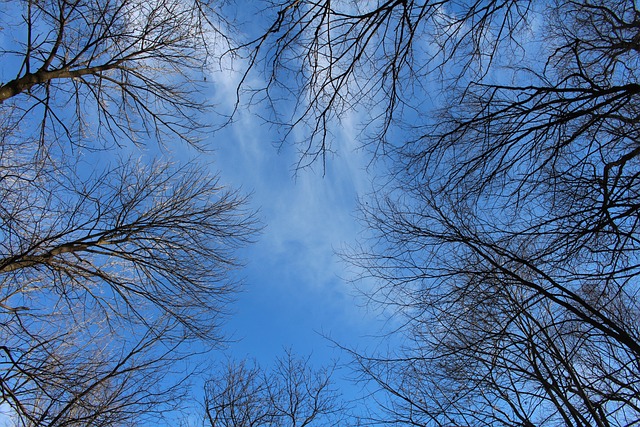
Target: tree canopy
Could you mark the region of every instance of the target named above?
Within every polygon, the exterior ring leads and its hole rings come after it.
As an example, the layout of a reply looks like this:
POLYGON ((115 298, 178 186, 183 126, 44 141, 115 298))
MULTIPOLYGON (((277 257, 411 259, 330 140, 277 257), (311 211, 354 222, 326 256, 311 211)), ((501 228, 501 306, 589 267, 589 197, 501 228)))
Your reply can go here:
MULTIPOLYGON (((139 160, 124 154, 129 146, 184 144, 198 150, 213 108, 202 93, 206 63, 233 54, 244 60, 234 109, 253 107, 301 151, 299 167, 328 160, 341 146, 337 131, 346 120, 361 124, 361 144, 369 149, 371 167, 384 177, 360 206, 366 239, 343 255, 376 285, 367 288, 366 297, 397 315, 403 346, 381 355, 350 350, 362 379, 377 389, 369 401, 371 424, 429 426, 632 426, 640 420, 639 180, 640 10, 633 0, 382 0, 371 2, 340 0, 270 0, 261 2, 268 24, 249 40, 231 40, 229 24, 217 3, 204 0, 25 0, 5 4, 1 19, 0 157, 0 390, 19 425, 119 425, 158 419, 178 403, 189 374, 174 368, 194 354, 192 343, 220 344, 219 316, 238 287, 229 270, 238 266, 233 251, 250 241, 258 227, 241 194, 225 188, 199 165, 139 160), (102 167, 93 165, 99 155, 108 160, 102 167)), ((204 417, 211 425, 280 425, 285 418, 294 426, 337 409, 327 370, 315 372, 288 354, 271 377, 245 363, 233 364, 205 385, 204 417), (292 412, 296 402, 310 409, 309 416, 292 412)))
POLYGON ((355 354, 364 376, 379 386, 387 415, 375 416, 380 422, 402 425, 632 425, 638 421, 640 326, 638 322, 638 154, 638 38, 640 34, 640 13, 634 1, 589 0, 534 2, 515 0, 451 1, 376 1, 372 2, 293 1, 276 4, 278 18, 266 35, 254 42, 255 53, 271 73, 263 92, 267 98, 275 87, 286 85, 299 102, 286 126, 303 130, 303 151, 313 159, 340 148, 330 129, 342 118, 360 108, 365 143, 388 170, 386 182, 362 206, 362 219, 372 237, 346 256, 363 270, 363 276, 378 283, 368 295, 371 300, 393 308, 404 320, 405 347, 387 355, 355 354))
POLYGON ((191 370, 186 362, 194 354, 220 345, 224 335, 219 326, 228 303, 239 288, 231 271, 239 265, 234 251, 249 242, 259 227, 240 194, 223 186, 217 177, 196 164, 140 159, 126 153, 127 144, 197 144, 209 106, 197 91, 210 37, 221 37, 223 26, 215 9, 207 1, 186 2, 175 0, 142 1, 65 0, 5 2, 2 6, 2 76, 8 80, 0 84, 0 251, 0 397, 17 426, 120 425, 159 419, 166 412, 180 407, 191 370))

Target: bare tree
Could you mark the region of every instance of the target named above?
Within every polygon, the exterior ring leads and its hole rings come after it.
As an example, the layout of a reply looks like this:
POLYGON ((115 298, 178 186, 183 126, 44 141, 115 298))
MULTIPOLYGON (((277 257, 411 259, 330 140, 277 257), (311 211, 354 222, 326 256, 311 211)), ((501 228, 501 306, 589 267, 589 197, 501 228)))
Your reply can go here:
POLYGON ((256 365, 248 366, 246 362, 236 363, 232 362, 205 385, 205 423, 210 426, 231 427, 269 426, 276 427, 289 426, 293 427, 343 425, 348 421, 346 407, 340 400, 340 394, 331 385, 332 368, 324 368, 315 371, 309 365, 309 359, 300 359, 288 352, 282 358, 278 358, 273 369, 268 371, 256 365))
MULTIPOLYGON (((69 415, 76 423, 77 405, 85 404, 84 395, 96 399, 93 392, 112 393, 114 408, 170 402, 170 395, 158 392, 166 383, 169 392, 176 384, 155 381, 170 376, 171 364, 186 357, 186 344, 200 339, 199 348, 216 345, 221 337, 218 326, 224 307, 238 288, 228 272, 237 265, 232 256, 232 249, 246 242, 255 229, 251 216, 242 210, 243 199, 221 188, 216 180, 190 166, 177 170, 157 164, 146 167, 134 162, 129 162, 78 183, 56 170, 47 176, 13 166, 6 169, 3 177, 2 256, 0 262, 3 352, 0 362, 3 366, 2 389, 4 398, 22 419, 38 425, 65 425, 71 421, 61 417, 69 415), (65 403, 64 410, 52 411, 65 403)), ((109 401, 101 399, 92 412, 82 405, 83 417, 111 418, 109 401)), ((149 414, 136 407, 121 414, 135 417, 149 414)))
POLYGON ((175 0, 158 0, 148 1, 130 0, 108 1, 52 0, 42 1, 25 0, 5 5, 6 13, 0 27, 5 35, 1 52, 3 60, 3 78, 8 80, 0 84, 0 102, 4 102, 3 111, 12 113, 43 143, 49 146, 54 138, 70 144, 94 146, 120 144, 124 141, 144 142, 144 138, 155 140, 180 139, 195 143, 203 128, 202 115, 207 109, 207 102, 200 94, 208 60, 216 60, 210 53, 219 44, 223 46, 231 42, 225 34, 227 24, 211 2, 204 0, 183 1, 175 0))
MULTIPOLYGON (((165 414, 181 408, 187 385, 177 362, 190 356, 176 343, 170 346, 162 343, 164 335, 157 324, 154 331, 138 338, 137 342, 125 333, 100 334, 87 332, 91 327, 88 323, 71 325, 65 329, 58 326, 60 319, 50 319, 57 322, 59 336, 54 335, 51 327, 46 328, 47 335, 31 336, 19 340, 26 332, 18 326, 11 330, 10 341, 3 348, 3 386, 2 390, 4 401, 13 411, 9 413, 15 426, 38 426, 131 425, 147 422, 159 422, 165 414), (174 376, 183 380, 177 382, 174 376)), ((3 338, 8 328, 3 328, 3 338)))
POLYGON ((267 380, 258 366, 249 366, 247 361, 231 362, 226 366, 224 371, 216 372, 213 378, 207 381, 204 390, 204 423, 213 427, 243 427, 265 425, 273 425, 273 414, 269 406, 268 398, 269 393, 267 380))
POLYGON ((336 149, 332 132, 344 116, 357 110, 367 116, 365 137, 382 151, 389 149, 387 135, 392 128, 404 122, 414 124, 425 104, 443 83, 442 76, 452 85, 485 75, 489 66, 495 62, 498 52, 518 50, 518 38, 513 36, 528 28, 527 17, 531 7, 531 1, 513 0, 453 1, 395 0, 370 2, 350 1, 308 1, 292 0, 280 2, 268 2, 267 10, 275 15, 272 24, 262 35, 244 45, 251 48, 248 72, 259 69, 268 79, 263 87, 242 86, 255 103, 265 99, 267 105, 274 107, 272 120, 284 129, 285 138, 293 137, 293 128, 299 128, 302 132, 300 151, 304 153, 299 166, 309 164, 336 149), (456 69, 456 74, 449 74, 451 66, 456 69), (290 106, 292 96, 295 100, 293 110, 290 106))
POLYGON ((194 367, 191 356, 221 344, 220 320, 238 285, 231 271, 239 265, 234 256, 235 249, 247 243, 256 230, 255 218, 245 207, 245 198, 223 186, 199 165, 137 160, 103 150, 133 142, 181 140, 196 143, 206 102, 196 91, 211 46, 221 40, 224 23, 207 1, 149 1, 54 0, 9 2, 2 5, 2 79, 0 97, 0 403, 9 406, 16 426, 130 425, 161 418, 166 412, 178 407, 194 367))
POLYGON ((365 377, 372 380, 384 391, 379 400, 387 411, 380 420, 397 425, 577 425, 626 426, 638 423, 640 333, 638 287, 639 129, 638 41, 640 37, 640 13, 634 1, 578 0, 539 3, 515 1, 388 1, 357 6, 347 2, 286 2, 270 32, 256 41, 259 49, 267 49, 267 66, 282 70, 268 84, 276 86, 278 77, 300 71, 299 102, 293 125, 310 124, 311 140, 305 151, 313 157, 324 154, 331 122, 363 101, 375 114, 369 123, 378 146, 386 149, 391 166, 389 182, 362 209, 365 223, 373 231, 373 239, 349 257, 380 285, 367 295, 374 301, 396 308, 405 321, 405 347, 390 355, 356 355, 365 377))

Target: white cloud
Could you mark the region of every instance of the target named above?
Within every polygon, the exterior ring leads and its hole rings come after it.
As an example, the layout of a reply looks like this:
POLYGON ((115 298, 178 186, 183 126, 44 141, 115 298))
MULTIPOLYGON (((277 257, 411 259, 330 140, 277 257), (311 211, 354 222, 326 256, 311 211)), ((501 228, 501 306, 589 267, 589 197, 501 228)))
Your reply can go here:
MULTIPOLYGON (((366 152, 358 149, 356 124, 361 122, 354 111, 342 118, 340 129, 336 131, 336 154, 328 156, 326 174, 321 162, 294 174, 298 158, 297 147, 284 144, 279 150, 275 145, 278 130, 258 117, 260 106, 253 106, 251 110, 244 108, 237 110, 232 124, 215 134, 209 145, 216 150, 212 158, 212 169, 221 171, 222 181, 251 194, 251 204, 260 210, 260 215, 266 227, 256 243, 245 251, 244 258, 247 265, 242 275, 246 278, 247 292, 240 297, 230 321, 231 333, 242 340, 235 350, 262 357, 276 354, 285 346, 293 346, 294 351, 305 353, 310 348, 326 347, 328 343, 313 331, 322 331, 340 340, 357 341, 360 335, 377 332, 377 325, 373 325, 372 314, 361 310, 353 299, 353 287, 344 280, 351 274, 335 252, 346 244, 355 242, 360 226, 355 218, 356 197, 369 190, 368 161, 366 152)), ((236 92, 245 64, 240 58, 235 63, 223 62, 208 76, 214 87, 212 102, 228 112, 230 102, 235 102, 236 92)), ((250 86, 261 87, 260 81, 252 81, 250 86)))
POLYGON ((14 426, 15 422, 14 417, 15 417, 15 413, 9 405, 5 402, 0 403, 0 427, 7 427, 14 426))

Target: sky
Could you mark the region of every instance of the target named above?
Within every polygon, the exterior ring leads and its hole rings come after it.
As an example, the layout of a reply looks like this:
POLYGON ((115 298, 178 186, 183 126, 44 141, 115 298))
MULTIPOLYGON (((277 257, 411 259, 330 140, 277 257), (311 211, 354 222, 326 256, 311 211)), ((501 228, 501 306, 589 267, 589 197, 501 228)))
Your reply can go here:
MULTIPOLYGON (((347 363, 349 359, 328 338, 350 348, 370 349, 378 346, 384 320, 374 308, 367 307, 351 281, 358 273, 337 254, 356 242, 362 230, 356 214, 357 200, 370 192, 374 171, 370 164, 370 155, 360 147, 357 137, 359 118, 355 112, 344 117, 336 136, 340 150, 327 158, 325 170, 319 161, 308 168, 295 170, 300 157, 295 146, 278 143, 278 130, 258 117, 261 106, 240 109, 235 114, 233 123, 212 134, 205 144, 212 152, 204 158, 213 173, 220 173, 221 182, 249 195, 250 208, 256 211, 264 228, 254 243, 239 252, 239 257, 245 264, 237 273, 244 283, 243 289, 232 306, 224 330, 231 339, 226 350, 214 356, 219 358, 254 359, 263 366, 268 366, 287 349, 300 356, 310 356, 315 366, 326 365, 338 358, 347 363)), ((245 63, 225 57, 224 62, 211 64, 207 78, 211 91, 208 97, 222 115, 231 111, 245 63)), ((251 10, 233 10, 239 28, 260 31, 260 24, 251 10), (251 25, 242 22, 247 16, 251 17, 251 25)), ((249 39, 251 34, 238 34, 239 39, 249 39)), ((211 45, 225 48, 214 40, 211 45)))
MULTIPOLYGON (((349 358, 330 341, 359 350, 376 348, 381 342, 382 317, 373 308, 366 307, 351 281, 357 273, 336 254, 356 242, 362 230, 356 215, 357 199, 370 191, 373 174, 367 153, 359 148, 354 124, 359 122, 356 113, 345 117, 338 135, 339 151, 327 159, 325 170, 319 162, 308 168, 296 171, 295 166, 300 159, 295 147, 286 145, 278 147, 272 143, 278 139, 277 130, 267 125, 256 116, 259 110, 240 110, 230 125, 212 134, 204 143, 211 153, 194 153, 183 145, 159 150, 167 160, 197 157, 198 164, 206 164, 213 173, 219 173, 221 182, 248 195, 249 208, 258 212, 257 216, 264 227, 254 243, 238 252, 238 258, 245 264, 236 273, 243 283, 243 290, 232 305, 223 332, 229 339, 228 347, 208 355, 223 364, 229 359, 255 359, 262 367, 267 367, 288 350, 301 357, 309 357, 313 366, 317 368, 335 362, 348 363, 349 358)), ((234 97, 244 64, 240 62, 212 70, 207 77, 211 90, 210 101, 224 109, 234 97)), ((154 155, 158 148, 124 147, 117 156, 154 155)), ((339 370, 333 378, 341 390, 348 390, 349 370, 339 370)), ((0 406, 0 426, 7 421, 1 414, 6 410, 0 406)))
MULTIPOLYGON (((357 198, 369 193, 371 175, 367 154, 359 148, 348 117, 340 135, 341 151, 328 159, 326 171, 319 163, 310 168, 296 171, 295 166, 299 159, 294 146, 277 147, 272 143, 277 137, 274 132, 251 112, 244 111, 233 124, 212 136, 211 169, 219 172, 223 182, 248 194, 251 208, 258 211, 258 216, 265 228, 254 243, 239 253, 246 266, 238 272, 244 283, 244 290, 232 306, 226 329, 234 339, 224 354, 236 358, 255 358, 259 363, 268 365, 287 348, 302 356, 310 355, 316 364, 327 364, 340 355, 327 336, 346 346, 367 347, 375 345, 380 327, 378 313, 366 306, 350 281, 357 273, 338 256, 338 252, 355 243, 361 230, 356 214, 357 198)), ((234 78, 213 72, 211 76, 216 90, 214 102, 235 91, 234 78)))
MULTIPOLYGON (((203 145, 212 152, 197 153, 185 146, 150 149, 148 154, 135 147, 130 148, 132 156, 161 154, 166 160, 194 160, 220 175, 220 182, 248 196, 248 209, 255 211, 264 228, 252 244, 238 252, 237 256, 244 266, 235 273, 244 285, 231 307, 223 332, 229 339, 227 347, 208 354, 213 365, 232 359, 255 359, 262 367, 268 367, 288 350, 301 357, 309 356, 314 367, 332 364, 337 359, 346 365, 350 357, 336 346, 351 348, 362 354, 374 354, 398 343, 381 334, 389 325, 386 318, 374 307, 367 306, 352 281, 359 273, 337 255, 362 239, 363 229, 357 218, 357 199, 367 197, 376 178, 376 170, 367 151, 359 148, 357 123, 364 122, 355 111, 344 116, 335 136, 337 152, 328 157, 325 165, 320 160, 307 169, 295 170, 300 158, 295 146, 274 144, 279 140, 279 130, 263 122, 260 104, 247 108, 242 104, 231 123, 208 136, 203 145)), ((205 71, 210 92, 204 94, 222 115, 232 109, 237 89, 246 64, 241 60, 231 63, 222 62, 205 71)), ((240 28, 257 29, 268 26, 255 11, 237 9, 240 28)), ((356 397, 357 388, 348 384, 349 369, 337 371, 334 381, 347 399, 356 397)), ((213 58, 226 48, 212 39, 213 58)), ((423 92, 410 94, 418 99, 427 98, 429 86, 424 83, 423 92)), ((1 413, 7 410, 0 405, 0 427, 5 423, 1 413)), ((365 287, 370 283, 358 282, 358 286, 365 287)), ((239 39, 252 37, 239 33, 239 39)), ((496 81, 502 80, 502 75, 495 74, 496 81)), ((0 67, 0 79, 5 78, 0 67)), ((533 52, 527 44, 526 52, 533 52)), ((256 87, 265 87, 257 81, 256 87)))
MULTIPOLYGON (((166 147, 158 154, 169 160, 194 160, 220 176, 220 183, 248 196, 249 209, 255 211, 263 229, 254 242, 238 252, 237 257, 244 265, 234 273, 243 282, 242 290, 228 309, 229 314, 223 325, 223 334, 229 339, 226 347, 207 354, 213 370, 231 360, 254 360, 266 370, 289 350, 298 357, 309 357, 311 366, 316 369, 338 363, 331 380, 347 401, 359 397, 361 388, 348 380, 354 375, 348 367, 351 358, 332 343, 331 339, 344 346, 364 351, 377 348, 381 341, 382 317, 372 308, 364 305, 364 301, 350 281, 358 272, 339 258, 338 252, 355 243, 362 230, 356 215, 357 199, 369 193, 373 171, 369 167, 369 155, 358 146, 355 114, 344 119, 338 138, 340 149, 336 154, 329 157, 324 171, 321 162, 297 172, 295 167, 299 159, 296 147, 290 145, 276 146, 277 130, 256 116, 261 112, 258 107, 251 109, 239 109, 232 124, 210 134, 203 144, 211 152, 197 153, 182 145, 166 147)), ((207 75, 209 101, 222 113, 229 112, 244 65, 241 61, 212 67, 207 75)), ((201 382, 206 376, 195 379, 193 394, 196 400, 201 392, 201 382)))

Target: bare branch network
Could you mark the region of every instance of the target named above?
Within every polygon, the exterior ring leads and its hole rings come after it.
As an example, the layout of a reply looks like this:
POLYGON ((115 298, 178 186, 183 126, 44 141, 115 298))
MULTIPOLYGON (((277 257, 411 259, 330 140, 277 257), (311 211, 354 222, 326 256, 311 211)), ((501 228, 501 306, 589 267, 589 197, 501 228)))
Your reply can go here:
POLYGON ((208 1, 155 0, 151 1, 55 1, 21 1, 7 7, 7 18, 18 17, 20 19, 3 23, 4 32, 11 35, 2 49, 2 56, 15 72, 14 77, 0 85, 0 98, 5 110, 13 108, 21 121, 27 121, 40 139, 61 139, 74 145, 91 144, 120 144, 124 141, 143 142, 148 138, 161 141, 178 140, 196 143, 203 130, 202 114, 209 110, 206 100, 201 96, 203 76, 212 43, 230 44, 230 40, 223 32, 228 25, 208 1))
POLYGON ((331 381, 333 368, 312 369, 309 358, 301 358, 286 350, 284 355, 276 360, 274 368, 267 371, 248 361, 235 362, 231 361, 205 384, 205 397, 204 401, 205 413, 204 425, 215 427, 249 427, 254 426, 277 427, 300 427, 321 425, 349 425, 348 406, 340 400, 340 394, 331 381))
MULTIPOLYGON (((632 426, 640 422, 640 304, 638 292, 640 199, 639 96, 640 11, 633 0, 581 0, 537 2, 526 0, 382 0, 377 2, 290 0, 263 3, 273 19, 262 33, 235 49, 224 35, 225 21, 207 1, 153 0, 24 1, 8 4, 1 55, 12 75, 0 87, 1 312, 2 396, 23 425, 117 424, 161 415, 183 383, 163 388, 161 364, 186 357, 181 344, 216 333, 215 323, 234 286, 227 273, 234 248, 248 240, 256 225, 235 193, 222 191, 214 178, 202 176, 198 169, 122 162, 92 174, 82 167, 84 152, 135 142, 182 140, 196 144, 207 104, 199 95, 199 71, 208 58, 211 36, 249 60, 237 101, 273 108, 266 119, 281 127, 286 142, 299 134, 300 167, 321 160, 336 148, 340 120, 359 118, 374 159, 384 159, 386 183, 362 207, 362 218, 372 237, 346 257, 378 284, 368 295, 371 301, 393 307, 404 322, 404 347, 389 355, 353 354, 364 379, 378 387, 371 423, 423 426, 632 426), (251 72, 259 72, 265 84, 250 88, 251 72), (134 383, 160 387, 128 387, 134 383)), ((211 382, 206 417, 218 417, 215 388, 225 383, 211 382)), ((243 365, 234 369, 255 391, 265 388, 243 365)))
POLYGON ((390 167, 385 185, 362 204, 362 220, 373 237, 346 256, 379 284, 366 294, 372 302, 395 308, 404 321, 406 347, 386 356, 355 354, 364 377, 380 388, 379 401, 387 412, 372 414, 373 420, 392 425, 439 426, 522 426, 567 425, 630 426, 640 422, 640 336, 638 283, 640 203, 639 86, 640 12, 635 1, 594 0, 534 2, 518 0, 454 1, 393 0, 373 2, 325 1, 288 1, 271 3, 278 16, 270 29, 252 43, 255 64, 271 78, 251 94, 279 106, 297 100, 290 120, 284 119, 285 129, 302 131, 301 150, 311 162, 340 146, 332 130, 348 113, 363 118, 364 142, 372 142, 372 155, 390 167))
POLYGON ((150 0, 67 0, 24 1, 3 3, 1 54, 6 82, 0 84, 0 400, 17 426, 127 425, 159 422, 172 410, 183 409, 190 376, 197 368, 191 357, 223 343, 220 321, 239 286, 232 271, 239 266, 234 251, 250 242, 259 227, 243 196, 223 185, 201 165, 139 160, 112 152, 129 144, 197 143, 206 125, 204 114, 210 107, 199 92, 212 41, 225 42, 225 22, 208 1, 150 0))

